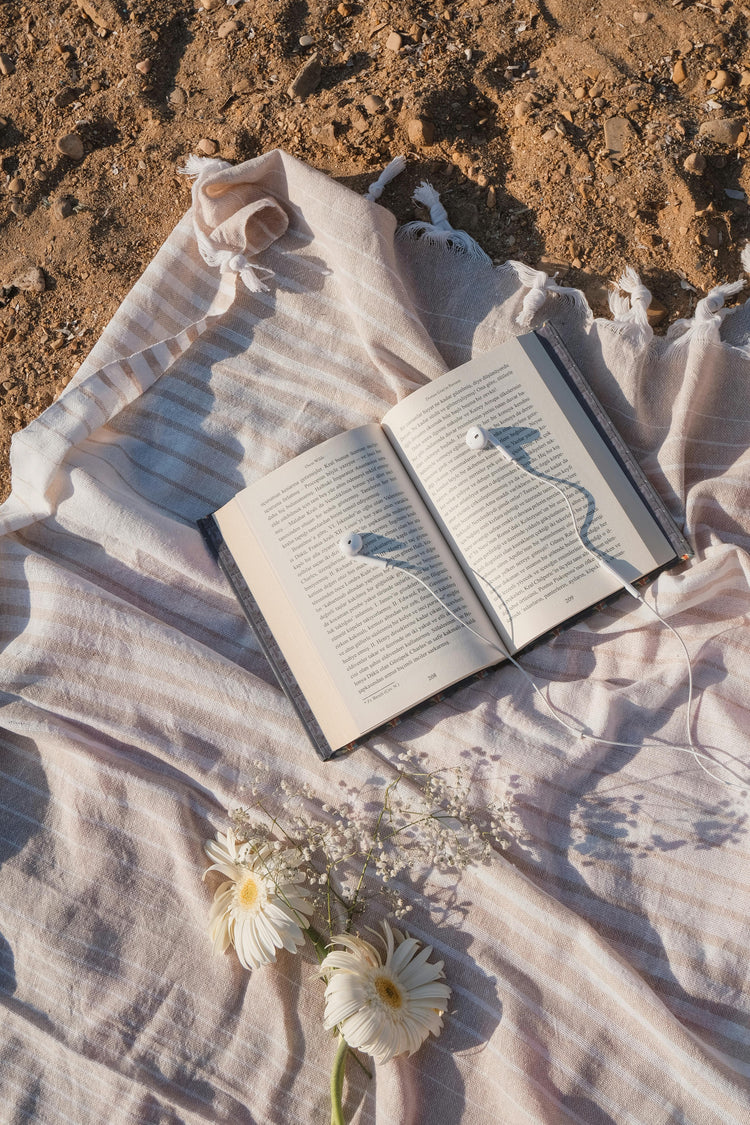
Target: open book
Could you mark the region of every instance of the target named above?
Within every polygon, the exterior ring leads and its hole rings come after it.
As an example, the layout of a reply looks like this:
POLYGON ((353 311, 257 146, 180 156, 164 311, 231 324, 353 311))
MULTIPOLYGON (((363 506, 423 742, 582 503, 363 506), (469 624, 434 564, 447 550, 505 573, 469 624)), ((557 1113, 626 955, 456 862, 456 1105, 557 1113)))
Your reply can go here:
POLYGON ((326 758, 449 687, 496 664, 635 581, 688 556, 691 550, 600 408, 553 329, 518 337, 420 388, 390 410, 379 424, 367 424, 323 442, 247 487, 199 525, 230 579, 276 673, 320 754, 326 758), (507 461, 492 447, 477 452, 467 447, 465 436, 472 423, 485 427, 519 462, 507 461), (362 556, 389 561, 388 568, 374 568, 341 553, 340 540, 351 531, 362 536, 362 556), (549 485, 555 482, 569 499, 582 540, 622 578, 603 568, 582 545, 564 498, 549 485))

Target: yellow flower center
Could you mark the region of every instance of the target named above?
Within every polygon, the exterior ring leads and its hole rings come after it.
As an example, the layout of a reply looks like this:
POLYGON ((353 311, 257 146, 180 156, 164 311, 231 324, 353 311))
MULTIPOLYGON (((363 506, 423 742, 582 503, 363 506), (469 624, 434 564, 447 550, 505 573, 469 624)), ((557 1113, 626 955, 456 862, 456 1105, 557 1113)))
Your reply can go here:
POLYGON ((236 898, 239 905, 245 909, 250 909, 255 906, 258 900, 260 892, 259 882, 256 876, 252 873, 248 873, 245 877, 242 883, 238 884, 236 891, 236 898))
POLYGON ((375 988, 379 997, 385 1004, 394 1009, 398 1009, 402 1006, 403 1002, 402 994, 396 984, 389 977, 378 977, 375 981, 375 988))

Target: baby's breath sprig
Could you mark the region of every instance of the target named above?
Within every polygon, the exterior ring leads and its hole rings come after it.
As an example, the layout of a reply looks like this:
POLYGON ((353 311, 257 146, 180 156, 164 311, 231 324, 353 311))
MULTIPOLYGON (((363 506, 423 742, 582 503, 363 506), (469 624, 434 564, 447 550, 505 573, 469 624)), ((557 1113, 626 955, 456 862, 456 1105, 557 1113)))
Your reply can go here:
POLYGON ((282 779, 283 813, 268 809, 263 794, 269 791, 262 778, 269 773, 262 762, 254 762, 257 774, 249 786, 250 801, 232 810, 231 817, 237 839, 250 839, 260 831, 296 849, 312 899, 324 917, 328 933, 350 930, 353 920, 373 894, 384 896, 396 918, 403 918, 410 909, 396 885, 406 875, 422 871, 459 872, 470 865, 487 862, 497 850, 506 849, 511 837, 512 808, 508 801, 478 801, 477 796, 492 779, 462 765, 428 770, 420 758, 404 753, 397 760, 398 771, 391 779, 373 778, 359 792, 345 791, 339 804, 318 803, 308 785, 295 788, 282 779))

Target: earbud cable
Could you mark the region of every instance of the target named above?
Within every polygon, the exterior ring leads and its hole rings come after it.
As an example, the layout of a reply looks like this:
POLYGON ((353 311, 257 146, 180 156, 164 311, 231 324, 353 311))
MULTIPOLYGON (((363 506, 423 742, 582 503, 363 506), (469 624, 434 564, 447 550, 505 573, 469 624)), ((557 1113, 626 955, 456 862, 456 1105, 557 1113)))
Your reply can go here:
MULTIPOLYGON (((675 637, 681 647, 686 663, 688 683, 688 696, 686 716, 686 747, 680 746, 674 748, 691 754, 699 767, 709 776, 715 780, 730 787, 744 789, 743 785, 728 781, 716 774, 704 764, 704 759, 731 773, 730 767, 721 762, 717 762, 709 755, 699 751, 694 742, 692 731, 692 717, 694 690, 691 659, 684 641, 678 632, 631 584, 627 582, 593 549, 584 540, 580 530, 569 497, 557 483, 544 476, 533 472, 513 457, 512 464, 534 479, 553 488, 565 501, 576 536, 583 549, 601 565, 622 581, 626 591, 648 609, 675 637)), ((609 740, 595 736, 584 730, 578 736, 593 738, 601 744, 624 748, 639 748, 637 744, 609 740)), ((557 714, 557 719, 570 729, 573 729, 557 714)), ((541 693, 550 708, 554 710, 554 705, 541 693)))
MULTIPOLYGON (((690 655, 684 641, 676 629, 629 583, 624 580, 610 564, 584 541, 569 497, 557 483, 544 476, 533 472, 523 465, 508 451, 495 445, 496 451, 502 454, 504 458, 532 478, 550 486, 561 496, 567 507, 576 536, 583 549, 596 560, 597 564, 610 571, 623 585, 626 591, 643 605, 675 636, 681 647, 687 667, 688 691, 686 722, 687 746, 675 745, 674 749, 690 754, 698 766, 712 779, 731 788, 746 789, 746 785, 728 780, 714 772, 705 765, 707 761, 732 775, 730 767, 697 748, 692 735, 692 716, 694 696, 694 687, 690 655)), ((455 620, 485 644, 497 650, 523 675, 552 717, 579 740, 586 738, 604 745, 625 749, 639 749, 643 746, 656 746, 649 743, 632 743, 610 740, 595 735, 585 728, 573 725, 566 720, 545 693, 514 657, 495 641, 486 638, 455 613, 423 579, 412 570, 395 567, 422 585, 455 620)))
MULTIPOLYGON (((551 716, 579 740, 587 739, 617 748, 638 749, 656 744, 629 743, 604 739, 583 728, 574 726, 563 717, 556 706, 551 702, 533 678, 511 654, 494 640, 486 637, 466 622, 445 603, 426 581, 413 571, 398 566, 392 563, 389 569, 396 569, 401 573, 407 575, 424 587, 437 602, 460 624, 486 645, 496 650, 515 667, 529 684, 551 716)), ((701 751, 695 746, 688 727, 689 747, 675 745, 674 749, 690 754, 703 771, 721 784, 744 790, 745 786, 730 782, 711 771, 704 764, 704 760, 730 772, 729 767, 715 760, 709 755, 701 751)), ((653 607, 649 606, 662 623, 674 634, 682 647, 688 662, 688 681, 689 685, 688 712, 691 710, 693 698, 693 682, 688 653, 683 640, 670 624, 661 617, 653 607)))

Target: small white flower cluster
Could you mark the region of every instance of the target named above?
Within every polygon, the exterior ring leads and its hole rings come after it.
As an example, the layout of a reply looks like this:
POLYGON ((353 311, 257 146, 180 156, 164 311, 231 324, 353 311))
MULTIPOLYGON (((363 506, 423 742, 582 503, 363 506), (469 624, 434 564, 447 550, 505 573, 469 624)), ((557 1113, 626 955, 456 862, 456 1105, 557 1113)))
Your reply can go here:
POLYGON ((353 916, 363 909, 365 899, 375 891, 387 899, 393 915, 402 919, 411 908, 398 887, 399 880, 436 872, 458 872, 471 865, 489 861, 495 852, 509 846, 512 811, 509 801, 481 801, 476 798, 492 779, 465 765, 429 771, 421 758, 402 753, 395 764, 399 771, 390 779, 372 779, 364 792, 344 791, 340 804, 318 803, 308 785, 296 789, 284 780, 276 784, 283 797, 283 820, 264 806, 262 795, 272 787, 263 784, 264 764, 255 762, 258 773, 249 787, 252 800, 231 813, 237 838, 250 839, 259 829, 259 815, 270 834, 281 833, 286 846, 294 846, 306 871, 306 882, 311 895, 325 911, 331 933, 339 921, 349 925, 353 916))

